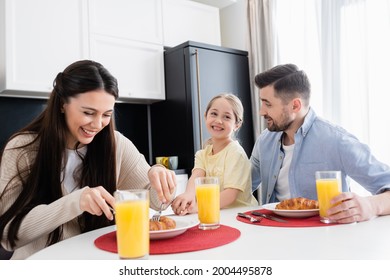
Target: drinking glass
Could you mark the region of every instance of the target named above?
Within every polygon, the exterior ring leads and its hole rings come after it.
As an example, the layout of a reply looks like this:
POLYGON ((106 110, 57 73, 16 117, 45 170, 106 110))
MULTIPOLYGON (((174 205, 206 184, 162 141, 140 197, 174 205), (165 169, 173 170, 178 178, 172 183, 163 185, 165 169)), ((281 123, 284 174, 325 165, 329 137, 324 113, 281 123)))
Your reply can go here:
POLYGON ((317 194, 319 204, 319 208, 321 220, 321 222, 326 223, 332 223, 327 216, 327 210, 335 205, 333 205, 330 202, 331 199, 340 194, 342 190, 341 175, 341 171, 317 171, 315 173, 317 194))
POLYGON ((135 189, 133 190, 118 190, 114 193, 115 201, 115 211, 116 231, 118 251, 119 257, 122 259, 147 259, 149 255, 149 191, 142 189, 135 189))
POLYGON ((198 209, 198 217, 200 222, 199 229, 205 230, 216 229, 220 227, 220 190, 219 181, 217 177, 199 177, 195 179, 196 196, 198 209))

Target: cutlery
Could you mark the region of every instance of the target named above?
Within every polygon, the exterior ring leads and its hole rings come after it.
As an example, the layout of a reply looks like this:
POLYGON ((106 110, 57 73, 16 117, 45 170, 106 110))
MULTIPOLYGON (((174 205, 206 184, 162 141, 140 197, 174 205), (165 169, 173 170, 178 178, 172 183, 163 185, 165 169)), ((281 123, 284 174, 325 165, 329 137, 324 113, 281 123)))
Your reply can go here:
POLYGON ((274 221, 286 223, 287 221, 288 220, 284 220, 270 215, 255 211, 252 211, 251 214, 253 215, 262 217, 267 219, 274 220, 274 221))
POLYGON ((163 210, 166 209, 172 204, 173 200, 173 199, 167 203, 163 203, 160 205, 160 209, 157 211, 155 213, 152 217, 152 221, 160 221, 160 218, 163 210))
POLYGON ((262 219, 257 219, 249 215, 247 215, 243 213, 238 213, 237 215, 239 216, 247 219, 250 220, 251 223, 260 222, 261 220, 262 219))
POLYGON ((177 188, 175 187, 173 191, 170 194, 170 200, 166 203, 161 203, 160 206, 159 210, 155 212, 151 219, 153 221, 158 221, 159 223, 160 219, 161 215, 162 215, 162 211, 165 211, 172 203, 176 196, 176 192, 177 188))
POLYGON ((156 221, 159 222, 160 220, 161 215, 162 213, 162 209, 164 205, 164 204, 163 202, 160 206, 160 209, 157 211, 155 213, 152 217, 151 219, 152 221, 156 221))

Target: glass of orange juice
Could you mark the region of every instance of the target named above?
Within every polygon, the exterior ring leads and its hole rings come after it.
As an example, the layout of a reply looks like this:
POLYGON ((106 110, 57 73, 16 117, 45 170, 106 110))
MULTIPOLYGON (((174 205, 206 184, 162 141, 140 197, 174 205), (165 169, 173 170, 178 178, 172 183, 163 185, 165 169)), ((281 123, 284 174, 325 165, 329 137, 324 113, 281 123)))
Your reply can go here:
POLYGON ((115 213, 116 231, 118 254, 121 259, 147 259, 149 255, 149 191, 142 189, 136 189, 132 190, 118 190, 114 193, 115 201, 115 213))
POLYGON ((315 171, 316 182, 316 186, 320 212, 321 222, 326 223, 332 223, 327 216, 327 210, 335 205, 331 205, 330 200, 341 193, 342 189, 341 178, 341 171, 315 171))
POLYGON ((195 181, 196 196, 198 209, 198 217, 200 222, 199 229, 205 230, 216 229, 220 227, 220 190, 219 181, 217 177, 197 177, 195 181))

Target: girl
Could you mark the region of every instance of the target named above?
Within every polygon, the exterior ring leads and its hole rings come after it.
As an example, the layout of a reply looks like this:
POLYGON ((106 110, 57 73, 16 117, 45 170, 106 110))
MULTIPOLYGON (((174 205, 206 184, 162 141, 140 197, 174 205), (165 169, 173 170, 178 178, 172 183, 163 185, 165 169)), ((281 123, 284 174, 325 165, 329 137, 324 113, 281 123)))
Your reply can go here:
POLYGON ((194 182, 196 177, 211 176, 219 177, 220 185, 220 207, 223 208, 243 206, 254 206, 258 204, 251 191, 251 166, 247 156, 243 148, 233 137, 241 126, 243 121, 243 107, 239 98, 232 94, 224 94, 216 95, 209 103, 206 109, 205 116, 206 127, 211 137, 206 144, 205 148, 197 152, 195 156, 195 164, 185 192, 177 197, 172 204, 172 208, 175 213, 179 215, 183 215, 197 212, 197 208, 195 196, 195 187, 194 182))
POLYGON ((149 167, 144 157, 128 139, 114 130, 114 105, 118 95, 117 80, 100 64, 93 61, 86 60, 73 63, 56 76, 54 87, 45 110, 27 126, 11 137, 0 158, 0 229, 1 245, 9 251, 14 251, 12 259, 24 259, 40 249, 75 235, 112 224, 113 216, 109 207, 113 207, 115 201, 112 195, 116 189, 137 188, 152 188, 151 196, 151 207, 157 210, 160 200, 164 202, 176 185, 175 173, 160 166, 149 167))

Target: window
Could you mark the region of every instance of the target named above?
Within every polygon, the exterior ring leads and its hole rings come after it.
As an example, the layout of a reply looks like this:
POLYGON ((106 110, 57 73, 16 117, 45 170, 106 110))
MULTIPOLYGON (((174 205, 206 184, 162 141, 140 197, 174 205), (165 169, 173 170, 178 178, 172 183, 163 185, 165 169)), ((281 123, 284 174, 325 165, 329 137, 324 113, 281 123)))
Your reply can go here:
POLYGON ((311 81, 312 87, 312 97, 311 104, 316 113, 342 126, 355 135, 363 142, 369 145, 377 158, 390 165, 390 144, 387 137, 390 126, 390 115, 388 104, 390 97, 389 83, 390 79, 390 0, 369 1, 365 0, 331 0, 327 1, 313 0, 276 0, 274 13, 277 48, 275 56, 276 64, 293 63, 297 65, 307 73, 311 81))

